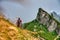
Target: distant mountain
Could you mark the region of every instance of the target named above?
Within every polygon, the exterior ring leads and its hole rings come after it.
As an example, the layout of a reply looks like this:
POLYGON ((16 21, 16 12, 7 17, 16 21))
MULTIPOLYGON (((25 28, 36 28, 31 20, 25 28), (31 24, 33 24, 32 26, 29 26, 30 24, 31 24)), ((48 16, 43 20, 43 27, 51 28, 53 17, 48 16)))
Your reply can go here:
POLYGON ((60 15, 59 15, 55 12, 54 11, 51 13, 56 20, 60 22, 60 15))

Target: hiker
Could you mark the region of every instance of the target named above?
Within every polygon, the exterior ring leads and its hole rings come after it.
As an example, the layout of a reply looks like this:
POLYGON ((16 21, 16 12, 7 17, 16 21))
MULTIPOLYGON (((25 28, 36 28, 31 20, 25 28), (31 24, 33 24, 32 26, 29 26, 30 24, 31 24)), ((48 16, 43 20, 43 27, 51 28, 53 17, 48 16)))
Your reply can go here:
POLYGON ((19 18, 18 17, 17 23, 17 27, 20 27, 21 29, 22 25, 22 20, 19 18))

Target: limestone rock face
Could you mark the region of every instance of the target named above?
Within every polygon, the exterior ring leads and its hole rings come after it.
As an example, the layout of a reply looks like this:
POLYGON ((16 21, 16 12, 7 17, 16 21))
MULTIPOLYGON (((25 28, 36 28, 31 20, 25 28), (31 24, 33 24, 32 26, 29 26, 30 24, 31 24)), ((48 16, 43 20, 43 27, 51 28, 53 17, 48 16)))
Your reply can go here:
POLYGON ((56 31, 59 35, 60 37, 60 28, 58 26, 56 30, 56 31))
POLYGON ((51 31, 55 30, 57 27, 57 23, 54 21, 52 21, 50 26, 49 26, 48 30, 51 31))
POLYGON ((36 18, 39 22, 40 23, 46 26, 47 26, 48 30, 51 32, 55 30, 58 26, 57 22, 56 21, 53 17, 53 16, 49 14, 41 8, 40 7, 36 18))

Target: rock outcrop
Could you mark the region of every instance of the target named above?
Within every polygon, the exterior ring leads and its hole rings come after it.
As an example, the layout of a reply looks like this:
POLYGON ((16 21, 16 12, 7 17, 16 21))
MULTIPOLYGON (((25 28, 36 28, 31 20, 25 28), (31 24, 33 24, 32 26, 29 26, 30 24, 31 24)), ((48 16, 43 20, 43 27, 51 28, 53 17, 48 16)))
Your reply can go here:
MULTIPOLYGON (((55 19, 54 19, 53 15, 48 14, 48 13, 41 8, 40 7, 36 18, 39 22, 40 23, 46 26, 47 26, 48 30, 51 32, 57 29, 58 30, 57 28, 60 27, 57 25, 60 25, 60 23, 55 19)), ((60 32, 56 31, 58 32, 59 35, 60 33, 60 32)))
POLYGON ((53 16, 59 23, 60 21, 60 17, 57 13, 53 11, 53 12, 50 13, 54 15, 53 16))

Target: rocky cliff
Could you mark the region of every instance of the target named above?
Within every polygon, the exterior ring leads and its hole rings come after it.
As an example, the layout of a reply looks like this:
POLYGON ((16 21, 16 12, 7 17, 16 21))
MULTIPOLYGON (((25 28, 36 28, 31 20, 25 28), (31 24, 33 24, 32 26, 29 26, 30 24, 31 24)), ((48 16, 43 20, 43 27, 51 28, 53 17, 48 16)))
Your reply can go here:
POLYGON ((60 24, 53 16, 53 14, 49 15, 51 14, 49 14, 41 8, 39 8, 38 13, 36 18, 39 22, 40 23, 46 26, 50 32, 54 31, 55 29, 59 35, 60 34, 60 30, 59 26, 60 28, 60 24))

